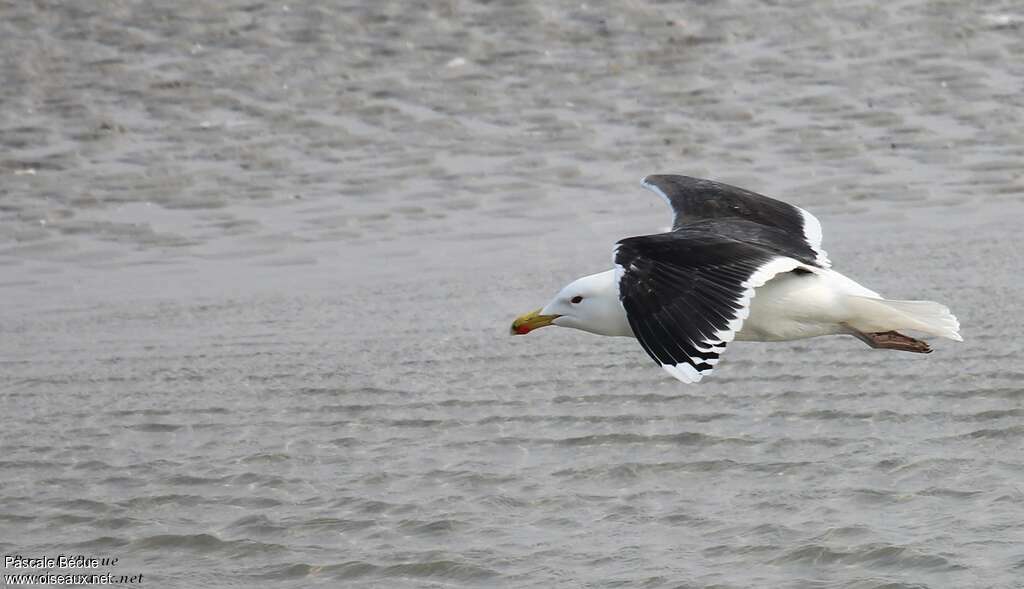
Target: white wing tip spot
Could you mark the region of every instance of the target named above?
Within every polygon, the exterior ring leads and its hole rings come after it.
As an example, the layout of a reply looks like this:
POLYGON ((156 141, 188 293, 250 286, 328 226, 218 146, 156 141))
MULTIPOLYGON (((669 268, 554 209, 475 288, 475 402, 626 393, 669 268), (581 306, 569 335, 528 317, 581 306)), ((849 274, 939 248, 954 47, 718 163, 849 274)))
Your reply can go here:
POLYGON ((674 365, 663 364, 662 368, 676 379, 686 383, 691 384, 699 382, 704 375, 694 367, 686 363, 681 363, 674 365))

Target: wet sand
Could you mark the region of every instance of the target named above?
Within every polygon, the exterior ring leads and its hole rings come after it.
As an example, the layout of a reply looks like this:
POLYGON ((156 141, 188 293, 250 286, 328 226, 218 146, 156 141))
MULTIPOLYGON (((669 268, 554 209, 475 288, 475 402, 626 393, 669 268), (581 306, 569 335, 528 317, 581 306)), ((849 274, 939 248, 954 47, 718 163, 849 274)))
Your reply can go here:
POLYGON ((1024 413, 1019 225, 1024 216, 1024 20, 1012 4, 794 3, 786 6, 451 2, 387 6, 342 3, 328 8, 242 2, 84 6, 0 3, 0 270, 0 553, 30 556, 63 553, 121 557, 118 573, 144 573, 152 586, 551 587, 1015 587, 1024 568, 1021 543, 1024 413), (659 231, 671 222, 663 202, 637 185, 644 174, 706 175, 800 204, 818 215, 835 268, 890 297, 942 300, 959 316, 965 343, 937 341, 928 357, 872 351, 850 337, 731 346, 715 374, 698 386, 681 385, 658 370, 635 342, 552 329, 515 339, 506 334, 511 317, 542 304, 568 279, 609 268, 612 244, 621 237, 659 231))

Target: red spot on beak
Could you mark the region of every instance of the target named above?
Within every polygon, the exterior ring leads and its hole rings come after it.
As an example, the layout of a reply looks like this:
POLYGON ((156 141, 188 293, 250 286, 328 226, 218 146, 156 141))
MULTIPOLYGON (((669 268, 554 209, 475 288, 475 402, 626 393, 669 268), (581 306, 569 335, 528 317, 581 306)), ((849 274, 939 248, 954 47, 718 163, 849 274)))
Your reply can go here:
POLYGON ((524 324, 519 326, 515 328, 515 332, 520 335, 524 335, 530 332, 531 328, 527 325, 524 324))

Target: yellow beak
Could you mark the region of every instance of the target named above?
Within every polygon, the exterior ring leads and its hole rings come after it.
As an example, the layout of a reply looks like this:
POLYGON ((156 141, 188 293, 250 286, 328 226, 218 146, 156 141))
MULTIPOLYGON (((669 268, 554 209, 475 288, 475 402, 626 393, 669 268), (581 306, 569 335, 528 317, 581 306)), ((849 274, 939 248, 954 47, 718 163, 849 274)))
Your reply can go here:
POLYGON ((551 325, 554 320, 561 316, 559 315, 540 315, 541 308, 515 318, 512 324, 511 329, 511 335, 524 335, 535 329, 551 325))

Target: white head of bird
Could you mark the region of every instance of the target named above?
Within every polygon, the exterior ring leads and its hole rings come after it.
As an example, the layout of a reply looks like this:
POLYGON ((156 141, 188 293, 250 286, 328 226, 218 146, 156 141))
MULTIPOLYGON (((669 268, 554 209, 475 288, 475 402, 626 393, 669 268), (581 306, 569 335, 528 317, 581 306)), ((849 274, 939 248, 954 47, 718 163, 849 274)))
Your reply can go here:
POLYGON ((511 334, 516 335, 524 335, 538 328, 550 325, 572 328, 600 335, 613 336, 633 336, 619 298, 619 292, 614 269, 603 272, 579 278, 563 288, 546 306, 517 317, 511 327, 511 334))

